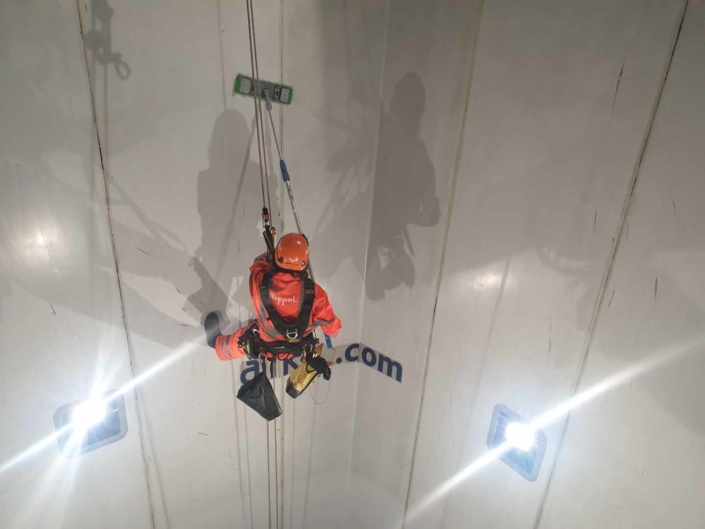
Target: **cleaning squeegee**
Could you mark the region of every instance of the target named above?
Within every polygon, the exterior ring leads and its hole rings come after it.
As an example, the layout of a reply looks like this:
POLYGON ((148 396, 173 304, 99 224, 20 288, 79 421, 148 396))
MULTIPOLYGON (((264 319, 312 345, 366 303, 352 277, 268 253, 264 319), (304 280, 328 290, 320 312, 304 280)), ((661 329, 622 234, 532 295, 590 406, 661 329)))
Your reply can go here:
POLYGON ((287 105, 291 103, 293 98, 293 87, 263 80, 254 80, 250 77, 239 73, 235 80, 233 93, 253 97, 258 93, 260 98, 266 100, 265 92, 268 92, 271 101, 287 105))

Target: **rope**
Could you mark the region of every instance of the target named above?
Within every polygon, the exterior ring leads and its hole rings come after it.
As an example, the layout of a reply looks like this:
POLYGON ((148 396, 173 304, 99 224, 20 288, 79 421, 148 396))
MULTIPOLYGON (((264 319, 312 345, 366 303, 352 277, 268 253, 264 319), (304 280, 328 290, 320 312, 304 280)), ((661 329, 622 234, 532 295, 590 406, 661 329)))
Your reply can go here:
MULTIPOLYGON (((277 529, 279 529, 279 486, 278 463, 278 457, 277 424, 277 419, 273 420, 274 430, 275 468, 275 495, 276 517, 276 525, 277 529)), ((273 372, 274 373, 272 377, 273 381, 276 375, 276 361, 272 360, 273 372)))
POLYGON ((255 99, 257 103, 257 107, 259 114, 259 119, 262 124, 262 145, 264 165, 264 170, 267 198, 267 206, 271 214, 271 203, 268 176, 268 171, 266 151, 266 146, 264 128, 264 124, 262 116, 261 101, 261 96, 259 88, 259 76, 258 61, 256 41, 256 33, 254 15, 254 10, 252 6, 252 0, 248 0, 250 5, 252 20, 252 36, 254 48, 254 62, 257 81, 255 99))
MULTIPOLYGON (((313 401, 316 405, 321 405, 326 403, 324 402, 327 402, 329 396, 330 386, 330 381, 328 381, 326 394, 322 401, 318 402, 313 394, 313 386, 309 392, 313 401)), ((321 378, 320 376, 316 378, 321 378)))
POLYGON ((258 151, 258 156, 260 167, 260 174, 262 199, 264 208, 271 212, 271 203, 268 179, 267 177, 268 173, 265 138, 264 137, 264 126, 261 107, 261 101, 259 87, 259 77, 254 10, 251 0, 246 0, 247 13, 248 19, 248 32, 250 52, 252 77, 254 86, 254 98, 253 102, 257 135, 258 151))
MULTIPOLYGON (((272 235, 270 230, 271 200, 268 178, 267 156, 260 94, 258 62, 254 13, 252 0, 246 0, 248 23, 248 30, 252 77, 254 88, 254 103, 255 125, 257 134, 258 152, 260 167, 260 178, 263 206, 262 218, 265 230, 272 235)), ((272 529, 271 474, 270 429, 267 423, 267 465, 268 519, 269 528, 272 529)), ((279 528, 278 468, 277 457, 278 449, 276 435, 276 420, 274 424, 275 446, 275 478, 276 492, 275 497, 277 517, 276 522, 279 528)))
POLYGON ((267 92, 266 97, 267 97, 266 108, 268 112, 270 120, 272 132, 275 140, 275 144, 277 148, 278 155, 280 160, 282 159, 282 155, 279 142, 278 140, 271 110, 272 108, 271 101, 267 92))
POLYGON ((272 527, 271 512, 271 485, 270 456, 270 447, 269 422, 267 422, 267 470, 268 478, 267 482, 268 488, 268 510, 269 522, 268 527, 271 529, 272 527))
MULTIPOLYGON (((266 205, 265 200, 265 196, 264 179, 262 159, 262 145, 260 137, 260 129, 257 111, 257 92, 255 88, 255 99, 253 100, 257 135, 258 153, 260 166, 261 186, 263 205, 266 205)), ((246 0, 248 23, 248 28, 249 44, 253 82, 255 82, 255 67, 254 50, 251 25, 252 27, 252 16, 251 12, 252 8, 250 1, 246 0)))

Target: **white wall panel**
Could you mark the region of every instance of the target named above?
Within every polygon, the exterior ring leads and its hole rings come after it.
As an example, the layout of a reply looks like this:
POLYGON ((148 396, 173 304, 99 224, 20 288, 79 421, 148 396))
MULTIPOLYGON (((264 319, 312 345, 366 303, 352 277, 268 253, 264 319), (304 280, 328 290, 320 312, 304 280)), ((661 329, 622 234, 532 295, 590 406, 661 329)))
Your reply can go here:
POLYGON ((398 526, 402 522, 408 489, 426 358, 451 187, 470 74, 480 12, 479 2, 392 2, 389 11, 379 135, 376 142, 375 181, 368 200, 373 201, 364 290, 362 342, 402 365, 401 383, 380 373, 377 369, 360 365, 352 468, 355 502, 347 520, 349 527, 398 526))
POLYGON ((596 330, 579 390, 583 391, 604 380, 626 371, 622 384, 573 412, 554 472, 540 528, 617 527, 701 527, 705 512, 702 500, 705 489, 705 460, 703 456, 705 424, 701 407, 704 395, 702 376, 705 371, 703 320, 705 300, 702 272, 705 267, 705 240, 703 232, 705 194, 703 138, 705 134, 705 109, 701 87, 705 85, 705 3, 690 3, 633 195, 610 280, 605 291, 596 330))
MULTIPOLYGON (((705 8, 691 0, 673 65, 622 231, 623 210, 686 2, 542 0, 527 2, 263 0, 255 2, 260 77, 294 85, 294 103, 273 111, 318 280, 327 290, 345 328, 328 360, 343 358, 346 345, 361 342, 402 365, 401 384, 372 367, 343 363, 295 402, 284 394, 284 376, 274 382, 285 414, 269 425, 235 399, 244 362, 221 363, 203 343, 202 320, 210 310, 221 310, 231 331, 251 318, 247 267, 264 248, 260 225, 261 197, 252 99, 231 96, 236 73, 251 73, 246 12, 243 0, 63 1, 49 4, 0 3, 0 427, 0 526, 5 527, 451 527, 698 527, 703 516, 703 421, 699 420, 701 357, 702 332, 702 160, 705 8), (562 421, 547 427, 548 451, 538 481, 529 484, 498 461, 435 498, 439 486, 485 452, 491 409, 500 402, 531 419, 573 395, 587 346, 588 359, 578 387, 582 390, 627 367, 653 368, 575 412, 554 468, 562 421), (86 397, 97 379, 114 388, 129 380, 133 371, 146 379, 126 399, 130 431, 124 440, 73 460, 63 460, 54 444, 9 469, 5 462, 54 430, 51 415, 59 405, 86 397), (605 286, 608 265, 621 232, 614 267, 605 286)), ((280 234, 295 229, 265 114, 273 219, 280 234)))
MULTIPOLYGON (((344 328, 336 344, 346 344, 359 341, 365 252, 367 247, 379 111, 386 24, 387 2, 317 1, 285 3, 284 19, 285 29, 283 45, 284 80, 295 87, 294 103, 283 112, 284 149, 303 226, 311 241, 312 261, 317 281, 326 288, 344 328)), ((355 364, 335 366, 330 384, 319 380, 311 393, 322 405, 316 406, 308 394, 296 400, 291 414, 287 397, 286 411, 296 424, 285 422, 286 436, 296 428, 296 437, 286 438, 285 520, 294 527, 324 528, 342 525, 346 505, 354 505, 348 481, 353 438, 358 368, 355 364)), ((285 193, 281 198, 286 231, 296 230, 285 193)), ((331 360, 343 356, 337 353, 325 355, 331 360)))
MULTIPOLYGON (((104 157, 111 184, 111 200, 128 323, 136 367, 141 372, 183 350, 186 355, 139 388, 145 403, 146 442, 151 454, 150 475, 160 527, 229 526, 234 522, 263 527, 270 522, 310 527, 327 526, 338 516, 337 503, 344 500, 351 447, 356 366, 339 366, 330 385, 320 381, 312 393, 326 405, 317 407, 308 394, 294 403, 276 382, 285 416, 269 426, 234 399, 242 363, 224 364, 202 345, 201 321, 207 312, 218 309, 226 313, 232 330, 251 317, 247 280, 249 264, 264 248, 259 226, 261 209, 260 178, 251 99, 230 96, 236 73, 251 73, 245 2, 175 3, 122 2, 108 18, 104 5, 88 6, 83 15, 86 32, 111 20, 111 51, 129 66, 130 77, 117 78, 113 64, 101 62, 106 43, 88 48, 104 157)), ((282 75, 281 56, 288 58, 284 80, 295 87, 294 105, 284 111, 283 139, 298 205, 313 245, 313 264, 346 327, 340 343, 358 340, 362 267, 370 214, 363 209, 355 219, 341 224, 333 213, 351 197, 348 186, 369 186, 371 172, 363 167, 342 169, 336 181, 329 174, 338 149, 354 143, 376 126, 377 98, 343 109, 338 99, 362 81, 373 95, 380 83, 382 24, 366 24, 379 18, 379 7, 350 7, 348 11, 319 3, 303 4, 284 14, 276 1, 255 4, 260 77, 277 81, 282 75), (319 244, 318 240, 346 235, 345 245, 319 244), (313 60, 311 50, 330 57, 324 61, 313 60), (337 38, 346 28, 352 36, 348 41, 337 38), (287 32, 282 45, 282 22, 287 32)), ((273 216, 280 232, 285 218, 288 231, 294 227, 281 187, 274 143, 265 114, 273 216)), ((275 124, 281 125, 280 107, 275 108, 275 124)), ((345 153, 343 163, 358 163, 345 153)))
POLYGON ((537 482, 527 482, 500 462, 473 475, 429 506, 427 501, 437 487, 487 451, 486 440, 493 406, 500 402, 531 419, 572 395, 593 311, 616 234, 623 204, 674 39, 681 3, 655 4, 648 2, 485 2, 476 54, 462 158, 435 321, 407 523, 408 527, 532 527, 558 442, 559 424, 547 428, 548 450, 537 482))
MULTIPOLYGON (((226 312, 234 329, 249 316, 246 282, 248 266, 263 244, 257 229, 259 214, 259 166, 249 159, 252 109, 250 100, 230 98, 233 54, 249 65, 245 5, 235 12, 227 2, 114 2, 110 8, 104 2, 83 2, 82 17, 91 71, 104 164, 110 177, 110 198, 128 328, 136 372, 141 374, 158 362, 166 362, 180 351, 186 353, 163 371, 143 383, 138 391, 144 405, 145 443, 149 451, 150 480, 158 527, 228 527, 237 521, 249 526, 254 516, 257 528, 267 523, 266 424, 251 415, 245 426, 244 407, 234 404, 241 362, 231 365, 218 361, 213 351, 204 346, 201 322, 210 309, 226 312), (129 65, 129 76, 117 76, 116 61, 129 65)), ((258 2, 258 14, 278 13, 278 4, 258 2)), ((278 33, 268 33, 268 25, 261 25, 259 39, 278 41, 278 33)), ((271 54, 260 55, 261 68, 269 67, 271 54)))
POLYGON ((53 2, 3 2, 0 8, 0 284, 0 521, 1 527, 151 528, 150 508, 134 393, 125 393, 128 435, 117 443, 69 460, 59 454, 57 443, 53 438, 40 451, 11 465, 13 457, 54 432, 53 413, 62 405, 89 397, 93 391, 117 388, 129 380, 131 372, 115 270, 102 173, 97 145, 76 4, 70 1, 53 2))

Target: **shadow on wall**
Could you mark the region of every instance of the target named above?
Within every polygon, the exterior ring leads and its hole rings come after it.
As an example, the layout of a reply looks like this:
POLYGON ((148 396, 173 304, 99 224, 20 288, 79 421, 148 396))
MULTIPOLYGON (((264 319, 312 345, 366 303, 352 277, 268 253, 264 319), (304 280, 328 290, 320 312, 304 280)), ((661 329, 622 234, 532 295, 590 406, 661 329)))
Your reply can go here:
POLYGON ((216 119, 209 147, 209 167, 197 175, 197 208, 201 221, 202 236, 200 245, 192 256, 176 235, 152 222, 112 180, 110 186, 119 192, 114 194, 113 206, 127 204, 133 214, 147 230, 148 236, 119 222, 114 224, 115 235, 123 251, 136 250, 130 258, 120 260, 121 272, 142 277, 154 277, 170 283, 180 296, 187 296, 180 311, 167 305, 159 310, 160 292, 131 288, 129 280, 122 282, 132 332, 170 346, 178 345, 182 337, 172 331, 175 325, 192 327, 180 320, 184 312, 201 324, 207 313, 216 310, 224 314, 230 301, 238 313, 238 320, 248 319, 250 309, 249 289, 246 278, 253 255, 252 248, 261 248, 263 244, 257 222, 260 210, 258 175, 259 169, 257 164, 249 162, 249 149, 253 136, 243 115, 234 110, 227 110, 216 119), (235 290, 234 298, 229 298, 229 292, 235 290), (194 282, 200 282, 200 286, 194 290, 194 282), (246 255, 241 257, 241 246, 246 255))
MULTIPOLYGON (((63 61, 49 53, 38 34, 29 59, 19 60, 10 53, 14 48, 3 46, 0 52, 7 75, 2 81, 8 92, 6 117, 19 123, 36 114, 32 122, 52 124, 47 127, 18 127, 11 135, 8 127, 0 130, 4 153, 0 162, 0 194, 3 206, 0 212, 0 300, 10 300, 15 286, 47 301, 47 312, 57 317, 59 325, 64 315, 62 308, 103 321, 116 321, 110 304, 101 301, 102 289, 115 281, 115 264, 103 223, 95 220, 103 215, 102 175, 95 175, 100 162, 91 112, 86 112, 81 125, 76 125, 77 115, 61 100, 76 80, 61 74, 63 61), (84 149, 74 153, 82 160, 82 170, 67 174, 54 172, 54 157, 76 152, 76 145, 93 144, 89 157, 84 149), (59 79, 48 92, 44 89, 53 75, 59 79)), ((217 118, 209 147, 209 167, 198 175, 198 206, 203 232, 201 244, 193 256, 177 234, 149 219, 115 177, 109 180, 113 212, 113 231, 123 254, 120 264, 122 287, 132 333, 171 348, 202 335, 197 330, 187 335, 175 330, 195 327, 185 317, 184 311, 198 321, 210 310, 225 310, 236 275, 246 275, 253 248, 264 247, 256 220, 260 213, 258 165, 249 163, 250 128, 242 114, 228 109, 217 118), (246 259, 235 259, 241 243, 248 254, 246 259), (145 290, 142 278, 158 278, 145 290), (174 302, 170 289, 182 305, 174 302)), ((101 10, 94 15, 94 26, 86 36, 86 44, 103 78, 127 78, 131 69, 109 45, 109 23, 113 12, 106 2, 94 1, 101 10)), ((246 282, 236 290, 234 304, 249 312, 249 293, 246 282)), ((109 142, 102 135, 106 172, 109 142)), ((96 93, 100 106, 108 93, 96 93)), ((9 308, 1 303, 0 315, 9 308)))
MULTIPOLYGON (((197 181, 197 209, 201 219, 202 240, 191 263, 203 286, 188 298, 188 304, 200 312, 203 320, 208 312, 215 310, 225 313, 228 302, 228 295, 236 274, 247 276, 250 262, 249 253, 246 261, 237 258, 242 247, 248 252, 255 248, 262 248, 264 244, 256 221, 260 215, 260 201, 255 183, 259 174, 259 165, 249 161, 249 152, 254 135, 242 114, 231 109, 222 113, 216 120, 209 149, 209 168, 199 174, 197 181), (238 263, 242 269, 233 270, 238 263)), ((237 289, 235 303, 242 307, 250 307, 248 284, 244 281, 242 287, 237 289)))
MULTIPOLYGON (((114 52, 112 48, 111 24, 114 13, 114 9, 110 6, 107 0, 92 0, 90 12, 91 18, 90 30, 83 37, 85 47, 90 51, 92 61, 103 66, 106 71, 112 65, 118 78, 124 80, 130 77, 131 73, 130 67, 122 58, 122 54, 114 52)), ((94 66, 91 71, 96 71, 94 66)))
MULTIPOLYGON (((174 326, 193 327, 182 321, 184 312, 201 324, 209 311, 216 310, 224 313, 228 304, 228 294, 237 278, 234 272, 245 275, 248 269, 235 259, 242 241, 248 249, 252 241, 261 243, 253 221, 251 230, 243 230, 243 221, 260 214, 253 206, 257 191, 254 175, 259 174, 258 165, 249 163, 249 149, 253 136, 243 115, 233 110, 226 110, 216 120, 208 149, 210 166, 197 176, 197 210, 201 219, 202 239, 199 247, 192 256, 186 246, 176 235, 147 217, 114 178, 110 178, 111 206, 127 206, 130 214, 136 218, 142 229, 135 230, 122 223, 113 221, 115 234, 121 252, 134 250, 134 255, 120 260, 121 272, 128 274, 123 286, 131 332, 169 346, 180 345, 183 334, 173 332, 174 326), (187 296, 180 310, 162 300, 164 291, 145 289, 131 281, 130 275, 158 278, 170 283, 180 296, 187 296), (198 280, 201 286, 195 292, 193 284, 198 280), (249 198, 241 201, 243 193, 249 198)), ((114 151, 114 141, 108 137, 108 73, 113 67, 117 78, 124 80, 132 73, 120 54, 112 49, 112 20, 114 12, 106 0, 91 0, 90 30, 83 38, 90 55, 94 85, 102 83, 103 93, 97 92, 96 104, 103 120, 102 146, 106 171, 109 175, 110 153, 114 151)), ((249 296, 246 288, 237 288, 235 304, 249 312, 249 296)))
POLYGON ((370 233, 365 281, 366 296, 371 300, 379 300, 385 298, 385 293, 402 285, 412 289, 415 282, 415 252, 408 229, 410 225, 425 226, 434 226, 440 221, 440 208, 436 190, 435 170, 424 142, 420 137, 421 121, 423 117, 426 97, 423 82, 418 74, 411 72, 404 75, 395 87, 389 109, 383 112, 377 149, 371 229, 370 233))
MULTIPOLYGON (((322 211, 313 239, 316 247, 325 248, 325 257, 336 256, 336 260, 316 259, 316 268, 323 277, 332 277, 343 260, 351 256, 360 274, 366 274, 365 287, 367 297, 372 300, 384 299, 386 292, 404 284, 409 288, 413 287, 415 280, 414 250, 408 229, 409 225, 434 226, 440 221, 440 208, 436 190, 435 170, 424 142, 420 137, 420 127, 426 100, 424 84, 418 74, 409 71, 396 85, 389 108, 381 117, 380 135, 376 146, 370 143, 375 134, 377 119, 362 111, 363 122, 359 128, 338 124, 349 134, 348 141, 327 161, 326 172, 341 174, 329 204, 322 211), (371 228, 368 243, 367 262, 355 252, 356 229, 361 215, 365 215, 373 199, 371 228), (370 154, 377 151, 372 186, 362 177, 373 169, 370 154)), ((361 88, 354 95, 360 99, 353 102, 365 108, 377 108, 372 96, 360 96, 368 92, 361 88)))

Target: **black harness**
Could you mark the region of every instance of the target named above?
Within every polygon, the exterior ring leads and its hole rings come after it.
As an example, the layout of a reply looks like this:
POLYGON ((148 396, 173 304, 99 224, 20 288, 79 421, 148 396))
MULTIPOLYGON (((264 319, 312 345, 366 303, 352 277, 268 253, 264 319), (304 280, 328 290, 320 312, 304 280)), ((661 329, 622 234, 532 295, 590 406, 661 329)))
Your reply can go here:
POLYGON ((269 273, 265 275, 259 289, 260 299, 270 321, 277 332, 284 336, 285 340, 273 342, 263 342, 262 345, 271 353, 276 355, 283 354, 291 354, 295 356, 300 356, 307 345, 314 345, 317 341, 313 334, 306 335, 315 298, 315 283, 306 275, 303 281, 303 294, 297 319, 290 323, 284 320, 282 316, 277 312, 270 299, 270 285, 273 274, 269 273))

